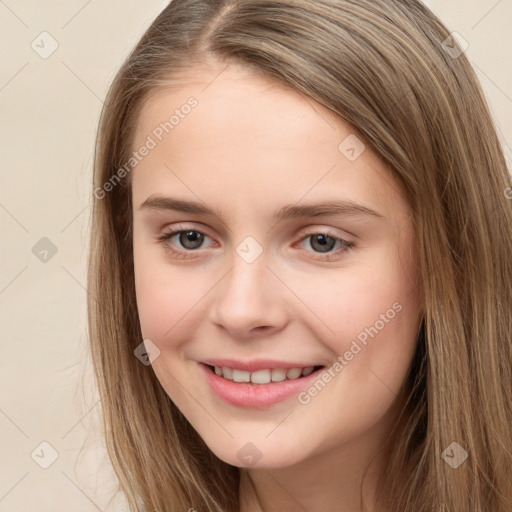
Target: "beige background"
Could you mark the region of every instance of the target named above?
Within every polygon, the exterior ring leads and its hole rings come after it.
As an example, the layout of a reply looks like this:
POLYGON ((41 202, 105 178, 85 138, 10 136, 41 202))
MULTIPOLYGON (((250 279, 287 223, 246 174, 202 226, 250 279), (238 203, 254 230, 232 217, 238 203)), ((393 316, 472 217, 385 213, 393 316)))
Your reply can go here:
MULTIPOLYGON (((0 226, 1 230, 0 311, 2 330, 2 354, 0 362, 0 512, 52 512, 127 511, 120 496, 113 499, 115 482, 98 429, 100 418, 99 398, 93 384, 86 342, 86 255, 89 229, 91 168, 94 135, 102 103, 110 81, 134 44, 167 2, 162 0, 70 0, 66 1, 0 0, 0 44, 3 52, 0 73, 0 168, 0 226), (31 250, 43 238, 47 237, 58 250, 54 255, 49 252, 44 263, 31 250), (38 54, 51 49, 51 38, 39 35, 46 30, 59 44, 55 52, 45 59, 38 54), (51 462, 54 449, 59 455, 47 469, 40 467, 51 462)), ((451 30, 459 32, 469 44, 467 53, 480 78, 489 101, 502 141, 512 147, 512 31, 512 0, 437 0, 427 2, 451 30)), ((512 151, 507 148, 508 159, 512 161, 512 151)))

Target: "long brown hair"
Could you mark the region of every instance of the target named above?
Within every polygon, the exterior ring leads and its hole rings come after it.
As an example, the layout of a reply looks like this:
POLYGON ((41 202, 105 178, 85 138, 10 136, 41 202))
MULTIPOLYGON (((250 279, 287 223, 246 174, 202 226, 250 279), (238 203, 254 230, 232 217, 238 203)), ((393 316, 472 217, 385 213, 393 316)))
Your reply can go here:
POLYGON ((239 469, 222 461, 213 454, 164 391, 152 371, 133 355, 142 338, 136 306, 132 252, 130 171, 119 172, 133 154, 133 134, 143 102, 155 91, 179 83, 197 65, 235 61, 309 96, 355 127, 401 182, 412 211, 420 263, 425 314, 418 338, 416 355, 408 375, 402 413, 389 439, 389 465, 380 490, 389 511, 511 512, 512 501, 512 190, 505 160, 481 87, 463 51, 446 27, 418 0, 174 0, 161 12, 119 70, 106 97, 98 131, 94 171, 94 201, 88 277, 89 334, 95 373, 101 395, 105 434, 109 456, 132 511, 182 511, 192 508, 217 512, 238 511, 239 469), (467 459, 455 469, 442 456, 450 446, 467 451, 467 459))

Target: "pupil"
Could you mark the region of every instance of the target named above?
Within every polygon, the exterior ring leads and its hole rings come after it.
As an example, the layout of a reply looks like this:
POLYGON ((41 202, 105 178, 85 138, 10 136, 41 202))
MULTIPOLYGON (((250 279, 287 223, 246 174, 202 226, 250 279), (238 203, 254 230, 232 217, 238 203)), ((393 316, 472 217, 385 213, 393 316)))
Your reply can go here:
POLYGON ((195 249, 201 245, 202 239, 202 235, 196 231, 192 230, 181 233, 180 238, 180 243, 185 247, 189 249, 195 249), (189 245, 191 242, 192 246, 189 245))
POLYGON ((313 240, 312 245, 314 249, 315 243, 318 243, 319 245, 317 248, 322 252, 327 252, 332 249, 335 243, 335 241, 332 237, 322 234, 320 234, 313 237, 313 240), (331 243, 327 243, 327 239, 331 239, 331 243))

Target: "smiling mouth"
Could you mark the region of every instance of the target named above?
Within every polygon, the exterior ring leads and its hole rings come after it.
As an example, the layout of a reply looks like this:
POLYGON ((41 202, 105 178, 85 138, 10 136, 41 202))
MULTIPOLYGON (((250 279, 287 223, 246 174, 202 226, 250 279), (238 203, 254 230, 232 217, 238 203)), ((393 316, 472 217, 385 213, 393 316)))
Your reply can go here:
POLYGON ((312 374, 324 369, 326 366, 312 366, 301 368, 286 368, 264 369, 251 372, 247 371, 204 364, 209 368, 211 372, 224 379, 238 384, 257 385, 278 383, 284 381, 299 380, 312 374))

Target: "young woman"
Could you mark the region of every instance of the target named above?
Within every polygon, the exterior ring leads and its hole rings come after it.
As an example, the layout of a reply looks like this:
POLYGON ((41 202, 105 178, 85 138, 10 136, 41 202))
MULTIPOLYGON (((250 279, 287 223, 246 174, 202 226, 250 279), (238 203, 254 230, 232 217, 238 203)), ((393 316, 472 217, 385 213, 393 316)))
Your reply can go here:
POLYGON ((173 0, 151 25, 118 73, 107 96, 98 131, 89 276, 89 327, 92 352, 102 403, 108 452, 132 511, 241 511, 510 512, 512 505, 512 232, 512 188, 503 153, 477 78, 455 37, 421 2, 413 0, 173 0))

